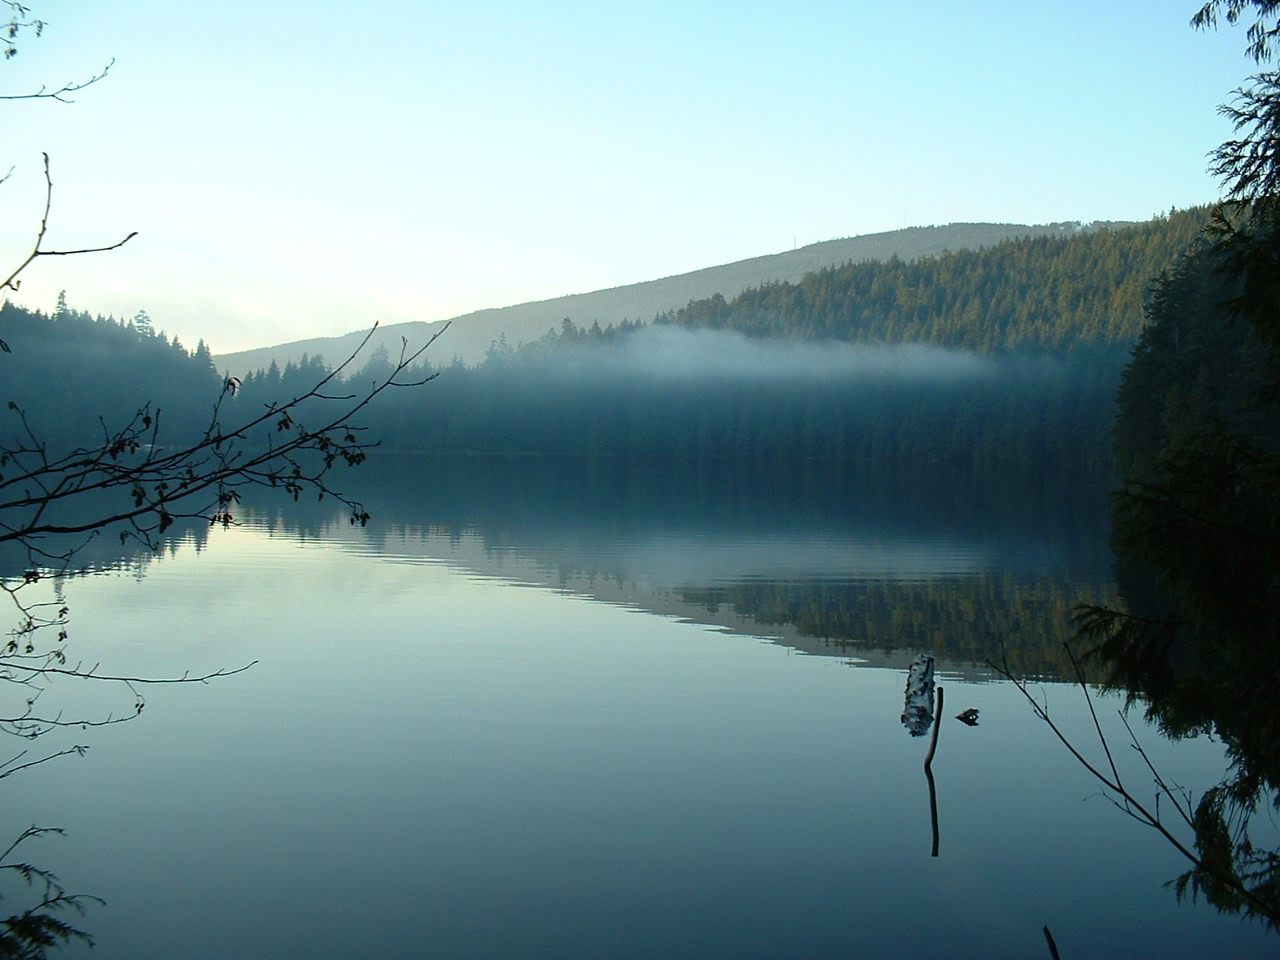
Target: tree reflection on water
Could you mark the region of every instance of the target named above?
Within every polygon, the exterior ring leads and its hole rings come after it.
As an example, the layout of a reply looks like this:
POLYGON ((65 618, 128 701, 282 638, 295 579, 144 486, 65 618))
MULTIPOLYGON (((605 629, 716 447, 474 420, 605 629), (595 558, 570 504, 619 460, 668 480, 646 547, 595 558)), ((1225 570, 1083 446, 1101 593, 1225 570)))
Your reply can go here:
POLYGON ((1280 457, 1250 438, 1218 432, 1204 434, 1166 454, 1153 481, 1130 484, 1116 499, 1115 542, 1119 559, 1118 578, 1128 609, 1124 612, 1096 606, 1079 610, 1080 635, 1091 642, 1090 655, 1107 668, 1110 682, 1142 705, 1147 716, 1170 739, 1212 734, 1224 744, 1229 765, 1226 777, 1195 801, 1187 794, 1169 796, 1193 833, 1192 868, 1171 882, 1178 896, 1203 897, 1221 911, 1257 919, 1280 930, 1280 851, 1258 845, 1255 825, 1271 827, 1280 804, 1280 609, 1280 482, 1280 457))

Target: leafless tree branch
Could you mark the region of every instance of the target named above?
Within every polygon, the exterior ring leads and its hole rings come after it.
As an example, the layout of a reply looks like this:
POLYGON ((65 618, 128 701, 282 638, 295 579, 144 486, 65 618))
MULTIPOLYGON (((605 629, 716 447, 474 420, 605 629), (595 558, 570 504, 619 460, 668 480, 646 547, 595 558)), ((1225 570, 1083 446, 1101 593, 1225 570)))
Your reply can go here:
POLYGON ((0 765, 0 780, 19 771, 33 767, 57 758, 74 754, 82 757, 89 748, 83 745, 76 745, 55 752, 34 760, 23 763, 18 763, 29 751, 23 751, 14 757, 0 765))
MULTIPOLYGON (((243 490, 250 487, 282 489, 296 500, 305 492, 332 497, 350 510, 349 521, 363 525, 370 517, 363 504, 333 489, 328 475, 336 465, 359 465, 375 445, 353 419, 387 389, 425 384, 436 375, 415 368, 442 330, 416 350, 404 342, 388 373, 360 392, 348 390, 346 378, 377 330, 376 324, 344 361, 291 400, 269 403, 248 416, 232 409, 241 382, 227 378, 202 434, 191 442, 172 443, 162 430, 161 411, 144 405, 125 425, 112 427, 100 419, 101 439, 93 445, 56 451, 37 434, 23 409, 10 402, 8 411, 16 420, 16 431, 0 444, 0 542, 25 550, 26 570, 20 577, 0 581, 0 588, 14 605, 19 620, 0 652, 0 680, 28 690, 22 711, 0 719, 0 729, 31 738, 58 727, 110 725, 137 716, 144 704, 133 685, 205 682, 241 672, 253 664, 196 676, 150 677, 104 674, 97 666, 67 665, 68 609, 58 584, 74 570, 75 559, 91 539, 116 527, 122 542, 133 539, 154 550, 166 530, 180 519, 201 519, 211 524, 232 525, 243 490), (127 684, 136 697, 131 712, 93 719, 39 714, 36 706, 43 689, 36 681, 56 676, 127 684), (31 599, 31 588, 44 580, 55 583, 54 599, 31 599), (52 635, 51 645, 37 640, 52 635)), ((18 290, 21 274, 39 257, 68 256, 117 250, 137 234, 105 246, 58 250, 45 246, 52 208, 52 181, 48 155, 44 155, 45 204, 33 247, 0 285, 0 290, 18 290)))
POLYGON ((1076 681, 1087 701, 1097 734, 1112 772, 1110 777, 1082 755, 1052 719, 1046 706, 1029 689, 1026 681, 1013 674, 1006 659, 1000 665, 988 659, 987 664, 1015 686, 1032 707, 1036 716, 1047 724, 1050 730, 1086 770, 1108 791, 1106 795, 1116 806, 1139 822, 1155 830, 1193 865, 1193 872, 1211 876, 1261 916, 1276 920, 1276 907, 1250 889, 1228 870, 1220 869, 1197 854, 1171 831, 1159 811, 1162 796, 1172 801, 1180 817, 1195 833, 1195 813, 1190 806, 1190 797, 1159 774, 1121 713, 1133 747, 1139 754, 1153 776, 1156 789, 1155 810, 1151 809, 1136 797, 1120 777, 1113 760, 1111 751, 1094 711, 1091 695, 1077 660, 1068 646, 1067 652, 1076 671, 1076 681))
MULTIPOLYGON (((119 248, 138 234, 135 230, 119 241, 110 245, 64 250, 55 250, 43 249, 44 240, 47 233, 50 216, 52 197, 52 183, 48 153, 43 153, 43 168, 46 187, 44 208, 35 242, 27 256, 0 285, 0 290, 18 290, 21 282, 18 277, 32 262, 41 257, 68 256, 111 251, 119 248)), ((2 348, 7 352, 7 345, 2 348)))
POLYGON ((87 80, 75 82, 69 82, 55 89, 50 89, 43 84, 37 91, 21 94, 0 95, 0 100, 9 100, 50 99, 65 103, 71 103, 76 102, 68 95, 77 93, 98 82, 105 78, 116 61, 113 58, 101 71, 87 80))

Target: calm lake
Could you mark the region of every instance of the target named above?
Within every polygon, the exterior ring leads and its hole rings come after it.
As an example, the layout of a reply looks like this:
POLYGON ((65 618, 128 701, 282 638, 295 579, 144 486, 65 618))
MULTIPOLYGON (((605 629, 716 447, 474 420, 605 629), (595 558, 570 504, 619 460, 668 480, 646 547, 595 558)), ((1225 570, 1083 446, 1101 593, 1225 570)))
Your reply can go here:
MULTIPOLYGON (((408 457, 370 464, 351 476, 375 518, 362 530, 326 504, 253 505, 238 529, 186 529, 159 557, 98 555, 95 573, 64 583, 72 618, 72 655, 114 674, 161 675, 255 666, 209 684, 145 688, 145 713, 121 726, 70 731, 30 744, 32 751, 88 743, 89 753, 41 765, 5 779, 5 829, 14 835, 33 822, 68 831, 24 847, 26 859, 55 871, 70 890, 104 897, 81 921, 98 945, 64 952, 104 960, 180 958, 1032 958, 1049 956, 1041 927, 1050 927, 1064 958, 1275 957, 1276 936, 1164 887, 1187 867, 1168 843, 1121 812, 985 659, 1006 657, 1088 757, 1102 758, 1081 691, 1066 681, 1070 607, 1079 601, 1114 601, 1105 484, 1088 478, 1032 481, 941 466, 903 470, 706 468, 477 459, 428 464, 408 457), (935 761, 939 856, 933 857, 926 737, 912 737, 902 723, 907 666, 919 652, 933 654, 946 698, 935 761), (969 707, 981 712, 974 728, 952 718, 969 707)), ((1197 796, 1223 776, 1222 748, 1207 738, 1168 744, 1133 711, 1133 728, 1159 770, 1197 796)), ((1117 715, 1119 697, 1094 696, 1126 781, 1147 800, 1156 792, 1117 715)), ((56 683, 46 696, 80 715, 130 710, 129 690, 56 683)))

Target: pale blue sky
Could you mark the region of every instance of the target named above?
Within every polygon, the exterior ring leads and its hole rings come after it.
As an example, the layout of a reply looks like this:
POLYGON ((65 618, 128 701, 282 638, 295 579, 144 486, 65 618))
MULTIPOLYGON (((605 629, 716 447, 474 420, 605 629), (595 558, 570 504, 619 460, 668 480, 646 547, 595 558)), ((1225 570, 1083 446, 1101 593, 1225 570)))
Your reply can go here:
POLYGON ((16 301, 49 309, 61 288, 79 309, 129 316, 144 306, 159 325, 191 345, 204 336, 216 353, 405 320, 436 320, 477 309, 632 283, 842 236, 947 222, 1136 219, 1215 198, 1205 155, 1230 133, 1215 109, 1252 71, 1240 28, 1204 34, 1187 26, 1198 0, 831 2, 823 0, 622 3, 396 0, 233 3, 154 0, 27 0, 50 26, 0 69, 0 93, 87 77, 115 57, 110 77, 66 105, 47 101, 0 103, 0 169, 17 168, 4 190, 0 256, 12 263, 34 236, 43 199, 39 152, 52 156, 56 195, 50 242, 62 246, 99 244, 137 229, 139 236, 115 254, 42 260, 28 274, 16 301))

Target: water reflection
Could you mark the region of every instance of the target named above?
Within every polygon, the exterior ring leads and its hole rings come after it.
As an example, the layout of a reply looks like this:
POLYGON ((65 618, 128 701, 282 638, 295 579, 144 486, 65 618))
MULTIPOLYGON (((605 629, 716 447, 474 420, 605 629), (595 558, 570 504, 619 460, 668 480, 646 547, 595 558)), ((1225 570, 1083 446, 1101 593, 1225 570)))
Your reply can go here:
POLYGON ((1045 749, 1022 704, 979 663, 1000 632, 1025 639, 1026 661, 1052 677, 1056 639, 1074 598, 1109 590, 1106 497, 1083 507, 1055 487, 982 478, 969 485, 945 468, 918 478, 808 466, 772 475, 744 475, 729 467, 689 474, 490 460, 469 471, 420 464, 368 474, 371 527, 353 530, 322 507, 259 507, 244 528, 188 540, 137 583, 101 576, 77 583, 73 598, 105 635, 129 639, 108 652, 166 670, 265 657, 237 682, 162 698, 102 767, 51 769, 10 796, 75 829, 77 887, 108 894, 112 908, 93 916, 99 957, 360 956, 375 928, 381 955, 494 957, 1041 956, 1046 921, 1074 956, 1125 956, 1175 930, 1184 956, 1257 942, 1176 909, 1152 882, 1160 861, 1113 811, 1075 802, 1092 790, 1045 749), (954 706, 982 708, 981 728, 948 722, 926 776, 933 824, 943 787, 944 856, 924 854, 920 743, 900 726, 906 666, 920 649, 932 651, 954 706), (333 924, 333 905, 367 920, 361 931, 333 924))
MULTIPOLYGON (((44 537, 33 554, 14 541, 0 547, 0 586, 12 619, 0 669, 0 754, 0 778, 11 795, 11 777, 26 777, 32 769, 87 755, 85 731, 127 722, 140 716, 145 701, 137 689, 156 678, 110 676, 95 663, 73 659, 66 651, 76 649, 71 608, 66 596, 67 581, 99 574, 128 571, 139 580, 156 557, 175 556, 180 549, 199 553, 207 546, 208 523, 186 519, 171 525, 157 553, 135 539, 79 535, 73 538, 44 537), (37 557, 56 567, 32 568, 37 557)), ((0 914, 0 958, 42 958, 55 949, 76 944, 94 946, 89 909, 105 905, 101 898, 66 886, 47 858, 66 854, 47 839, 65 836, 62 828, 34 824, 20 830, 11 819, 4 825, 13 831, 11 842, 0 850, 0 899, 6 903, 6 916, 0 914)), ((78 505, 94 517, 92 495, 78 505)), ((44 817, 41 808, 29 810, 32 819, 44 817)), ((194 683, 213 678, 188 678, 194 683)))
MULTIPOLYGON (((811 463, 780 465, 769 472, 732 463, 680 464, 496 458, 445 462, 392 457, 373 463, 358 495, 386 505, 371 521, 370 536, 381 555, 422 552, 428 539, 451 536, 457 556, 476 568, 502 575, 523 560, 521 575, 552 586, 750 634, 769 633, 801 652, 906 665, 901 652, 927 651, 972 676, 993 676, 984 664, 1002 650, 1023 676, 1070 677, 1060 644, 1071 637, 1070 613, 1079 602, 1112 597, 1108 491, 1104 477, 1019 477, 997 468, 985 473, 939 464, 912 467, 811 463)), ((304 534, 322 529, 324 513, 317 511, 312 520, 278 519, 304 534)))
POLYGON ((1165 735, 1176 740, 1209 733, 1222 741, 1231 764, 1227 777, 1195 799, 1189 792, 1170 798, 1194 835, 1193 867, 1173 881, 1178 896, 1201 896, 1221 910, 1258 919, 1274 929, 1280 926, 1280 840, 1274 818, 1280 807, 1280 677, 1280 553, 1275 524, 1280 512, 1280 484, 1275 453, 1264 454, 1241 438, 1210 433, 1184 446, 1162 462, 1158 483, 1132 484, 1117 498, 1116 540, 1125 610, 1096 605, 1082 617, 1083 632, 1097 643, 1091 653, 1165 735))

